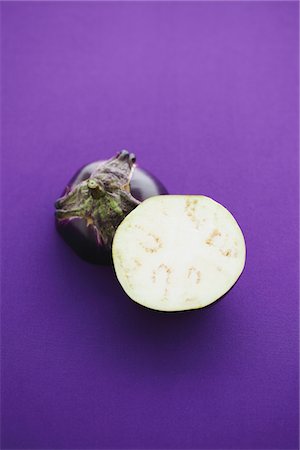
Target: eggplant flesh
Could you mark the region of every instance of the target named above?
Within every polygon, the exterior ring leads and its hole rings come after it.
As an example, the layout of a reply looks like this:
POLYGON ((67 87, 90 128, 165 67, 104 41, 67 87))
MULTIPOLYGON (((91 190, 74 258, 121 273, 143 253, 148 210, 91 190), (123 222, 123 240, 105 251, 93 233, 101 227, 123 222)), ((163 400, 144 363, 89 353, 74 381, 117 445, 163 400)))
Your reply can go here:
POLYGON ((117 229, 113 241, 112 250, 113 262, 116 275, 125 292, 134 301, 150 309, 169 312, 196 309, 208 306, 224 295, 235 283, 243 271, 246 258, 246 247, 243 234, 236 220, 226 208, 209 197, 188 195, 153 196, 143 202, 127 215, 117 229))

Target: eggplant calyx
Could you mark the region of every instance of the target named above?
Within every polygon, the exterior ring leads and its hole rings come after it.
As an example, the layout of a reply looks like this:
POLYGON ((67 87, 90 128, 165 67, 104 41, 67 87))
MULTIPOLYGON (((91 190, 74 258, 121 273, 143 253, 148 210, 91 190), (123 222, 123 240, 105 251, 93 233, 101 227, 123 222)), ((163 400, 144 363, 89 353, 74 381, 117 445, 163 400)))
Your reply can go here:
POLYGON ((116 229, 128 213, 132 211, 140 202, 132 196, 128 188, 135 166, 135 155, 123 150, 114 157, 97 167, 88 179, 83 181, 74 187, 62 197, 57 200, 55 204, 56 210, 55 216, 58 221, 62 221, 71 220, 75 218, 80 218, 86 220, 86 226, 90 226, 94 227, 98 237, 99 244, 111 249, 112 242, 116 229))

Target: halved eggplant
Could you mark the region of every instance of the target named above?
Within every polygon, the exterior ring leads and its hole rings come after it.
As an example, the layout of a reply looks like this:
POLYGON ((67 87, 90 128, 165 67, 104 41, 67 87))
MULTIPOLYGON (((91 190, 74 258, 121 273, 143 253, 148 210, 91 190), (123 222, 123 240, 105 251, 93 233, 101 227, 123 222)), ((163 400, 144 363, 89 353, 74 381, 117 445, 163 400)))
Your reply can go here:
POLYGON ((205 196, 169 195, 167 196, 155 196, 144 201, 125 217, 117 229, 113 242, 112 250, 114 267, 118 280, 129 297, 145 307, 161 311, 181 311, 202 308, 209 305, 219 299, 234 285, 244 268, 246 256, 245 242, 242 231, 234 218, 228 210, 220 204, 205 196))

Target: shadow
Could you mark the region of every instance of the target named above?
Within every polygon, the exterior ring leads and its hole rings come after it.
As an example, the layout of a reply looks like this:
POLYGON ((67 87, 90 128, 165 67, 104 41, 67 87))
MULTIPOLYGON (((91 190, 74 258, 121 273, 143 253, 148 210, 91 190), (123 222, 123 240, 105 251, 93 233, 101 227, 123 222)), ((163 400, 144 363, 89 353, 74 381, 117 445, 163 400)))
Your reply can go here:
MULTIPOLYGON (((211 308, 175 313, 162 313, 149 310, 134 304, 130 306, 130 313, 120 315, 118 322, 118 332, 134 352, 128 358, 141 364, 139 371, 144 374, 149 372, 149 366, 153 372, 169 374, 188 371, 197 365, 207 369, 212 366, 216 367, 217 360, 216 355, 225 350, 225 343, 222 337, 230 324, 227 313, 224 317, 224 308, 211 308)), ((125 309, 129 311, 129 304, 125 309)))

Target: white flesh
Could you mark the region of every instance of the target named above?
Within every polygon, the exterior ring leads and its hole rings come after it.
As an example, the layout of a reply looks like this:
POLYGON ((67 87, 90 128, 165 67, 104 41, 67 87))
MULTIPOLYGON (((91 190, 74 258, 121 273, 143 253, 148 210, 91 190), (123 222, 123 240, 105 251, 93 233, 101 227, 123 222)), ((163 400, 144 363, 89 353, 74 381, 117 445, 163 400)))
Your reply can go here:
POLYGON ((221 205, 208 197, 202 196, 165 195, 152 197, 143 202, 126 217, 117 229, 113 243, 113 260, 117 277, 128 296, 136 302, 148 308, 163 311, 179 311, 205 307, 218 299, 228 291, 238 279, 244 267, 246 254, 245 241, 241 230, 233 216, 221 205))

